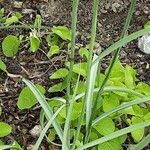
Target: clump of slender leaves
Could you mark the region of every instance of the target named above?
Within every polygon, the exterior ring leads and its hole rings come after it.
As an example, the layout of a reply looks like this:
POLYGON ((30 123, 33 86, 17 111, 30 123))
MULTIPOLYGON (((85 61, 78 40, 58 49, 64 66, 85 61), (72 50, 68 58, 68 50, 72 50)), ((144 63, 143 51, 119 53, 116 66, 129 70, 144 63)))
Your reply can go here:
MULTIPOLYGON (((27 79, 23 79, 27 86, 21 92, 18 98, 17 105, 19 109, 28 109, 35 106, 39 103, 41 107, 40 118, 40 124, 43 130, 34 146, 34 150, 38 150, 42 141, 45 137, 48 142, 58 146, 63 150, 81 150, 85 149, 100 150, 121 150, 128 137, 129 132, 134 142, 129 148, 136 150, 142 149, 150 143, 149 135, 145 135, 146 127, 150 126, 150 113, 149 109, 150 101, 150 86, 144 82, 140 82, 136 77, 137 71, 128 65, 123 66, 119 60, 118 56, 122 46, 137 38, 150 32, 149 23, 144 26, 146 28, 126 36, 135 8, 136 0, 132 0, 120 40, 109 47, 98 55, 94 53, 94 49, 97 25, 97 16, 99 5, 99 0, 93 0, 93 13, 91 33, 91 40, 88 48, 80 48, 78 52, 84 61, 76 64, 74 59, 75 53, 75 41, 76 37, 77 15, 79 0, 73 0, 72 9, 72 27, 71 32, 67 27, 61 26, 57 26, 50 29, 51 33, 46 35, 46 39, 49 49, 47 56, 52 57, 59 53, 61 48, 60 39, 68 42, 68 52, 70 55, 68 61, 64 64, 64 68, 59 69, 49 76, 49 80, 60 80, 60 82, 48 88, 48 92, 51 93, 61 92, 65 95, 62 97, 58 97, 46 98, 45 95, 46 92, 43 86, 38 84, 35 85, 27 79), (106 56, 112 53, 114 54, 111 62, 107 69, 103 72, 100 71, 100 67, 102 60, 106 56)), ((40 37, 40 31, 42 28, 42 20, 40 16, 37 16, 33 26, 28 27, 32 29, 28 38, 29 50, 31 52, 37 52, 42 41, 42 37, 40 37)), ((9 35, 2 41, 2 46, 3 52, 6 57, 12 57, 16 55, 22 42, 22 37, 17 37, 13 35, 9 35), (14 41, 14 45, 10 45, 10 41, 14 41)), ((21 17, 19 14, 6 19, 3 14, 3 10, 1 10, 0 21, 9 26, 11 24, 18 21, 21 17)), ((0 126, 4 126, 3 132, 0 131, 0 138, 11 133, 11 127, 1 121, 0 126)), ((4 62, 0 59, 0 69, 8 74, 7 67, 4 62)), ((17 142, 10 147, 21 149, 17 142)), ((9 146, 0 144, 0 148, 7 149, 9 146)))

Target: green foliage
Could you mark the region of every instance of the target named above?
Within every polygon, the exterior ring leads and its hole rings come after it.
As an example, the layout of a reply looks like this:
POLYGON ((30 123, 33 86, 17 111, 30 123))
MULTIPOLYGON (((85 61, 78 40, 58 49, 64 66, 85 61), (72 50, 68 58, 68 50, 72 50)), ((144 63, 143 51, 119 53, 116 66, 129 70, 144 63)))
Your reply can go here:
POLYGON ((114 139, 110 141, 108 141, 103 143, 98 146, 98 150, 120 150, 121 147, 118 139, 114 139))
POLYGON ((17 23, 19 20, 20 19, 23 17, 19 12, 16 12, 15 14, 10 17, 6 19, 4 24, 6 25, 10 25, 14 23, 17 23))
POLYGON ((71 41, 71 33, 69 29, 67 27, 63 26, 56 26, 58 27, 54 27, 50 30, 52 30, 52 32, 56 34, 64 40, 68 40, 71 41))
MULTIPOLYGON (((71 116, 71 121, 73 121, 77 119, 80 115, 82 110, 82 104, 83 103, 79 102, 80 103, 74 102, 73 106, 73 110, 71 116)), ((66 118, 66 108, 64 108, 60 113, 60 115, 62 118, 66 118)))
POLYGON ((50 141, 54 141, 55 139, 57 134, 55 130, 54 129, 50 129, 49 132, 48 137, 50 141))
POLYGON ((150 28, 150 21, 148 21, 144 26, 145 30, 147 28, 150 28))
MULTIPOLYGON (((29 86, 22 89, 18 99, 17 105, 19 109, 29 109, 39 102, 42 108, 41 108, 44 113, 43 128, 45 124, 47 129, 43 135, 43 138, 49 128, 48 138, 51 142, 58 138, 59 138, 62 143, 62 150, 70 150, 70 142, 73 141, 72 150, 76 149, 80 150, 95 146, 93 149, 107 150, 121 150, 121 144, 127 139, 127 133, 131 132, 131 134, 135 142, 141 141, 144 136, 144 128, 150 125, 149 120, 150 120, 149 103, 148 104, 149 98, 144 98, 150 96, 150 85, 138 81, 136 77, 136 72, 130 65, 123 66, 120 61, 115 59, 109 78, 107 79, 110 67, 112 66, 109 66, 104 73, 100 72, 97 72, 98 63, 107 55, 136 38, 150 32, 149 27, 149 22, 145 25, 145 29, 132 34, 123 38, 126 33, 132 16, 130 13, 122 35, 122 39, 105 50, 98 56, 93 54, 93 50, 95 42, 97 16, 98 0, 94 0, 93 7, 93 17, 91 38, 91 42, 88 49, 80 47, 79 54, 86 62, 75 63, 71 60, 65 64, 67 68, 62 68, 52 73, 49 79, 58 79, 59 83, 55 84, 48 89, 49 93, 60 92, 62 97, 50 99, 46 99, 44 95, 46 91, 41 85, 34 86, 32 83, 24 79, 22 80, 29 86), (119 130, 116 121, 117 122, 128 125, 129 127, 119 130), (69 120, 66 119, 69 113, 67 112, 72 112, 69 120), (102 118, 95 124, 92 123, 98 118, 102 118), (60 109, 57 118, 55 115, 56 111, 60 109), (107 90, 113 86, 117 90, 107 90), (65 125, 68 124, 68 130, 65 131, 65 125), (48 124, 48 123, 54 116, 54 120, 48 124), (92 87, 97 89, 88 90, 92 87), (137 99, 138 96, 144 99, 137 99), (78 83, 78 88, 74 86, 78 83), (87 95, 91 96, 88 100, 87 95), (68 79, 71 74, 71 80, 68 79), (87 118, 89 119, 89 123, 87 123, 87 118), (97 105, 93 105, 95 101, 97 105), (91 115, 90 111, 95 115, 91 115), (77 76, 80 75, 80 80, 77 76), (140 103, 145 102, 144 105, 140 103), (59 100, 62 98, 64 101, 59 100), (62 140, 65 139, 66 143, 62 140), (98 95, 98 90, 100 91, 98 95)), ((73 11, 72 16, 76 16, 72 20, 73 23, 71 32, 66 26, 58 26, 51 28, 51 32, 44 32, 46 35, 46 41, 49 47, 49 52, 46 51, 48 57, 51 57, 59 53, 62 47, 69 41, 68 48, 71 52, 70 58, 74 58, 75 44, 76 30, 77 9, 79 1, 73 0, 73 11)), ((30 52, 37 52, 41 44, 43 36, 40 31, 43 29, 42 24, 42 19, 40 15, 37 15, 34 22, 33 29, 26 41, 30 43, 30 52)), ((12 57, 16 55, 23 38, 22 36, 17 37, 9 34, 2 42, 2 48, 3 52, 6 57, 12 57)), ((10 25, 18 22, 23 16, 18 12, 7 18, 4 17, 4 9, 0 9, 0 22, 5 26, 10 26, 10 25)), ((0 131, 0 137, 6 136, 11 133, 11 128, 7 123, 0 122, 0 129, 2 128, 5 130, 0 131)), ((12 145, 3 145, 3 148, 12 150, 15 148, 21 149, 20 145, 15 141, 12 145)), ((7 67, 1 59, 0 62, 0 70, 7 72, 7 67)), ((132 13, 136 1, 134 0, 131 3, 132 13)), ((28 25, 28 29, 33 28, 28 25)), ((53 97, 53 93, 49 95, 53 97)))
POLYGON ((68 70, 66 68, 62 68, 53 73, 50 77, 50 79, 56 79, 65 78, 68 74, 68 70))
POLYGON ((80 56, 84 58, 85 57, 87 61, 88 59, 89 51, 85 48, 80 48, 79 51, 80 56))
POLYGON ((30 33, 30 48, 31 52, 35 52, 39 49, 40 45, 40 40, 37 35, 36 31, 34 31, 30 33))
POLYGON ((36 18, 34 22, 34 28, 40 29, 41 28, 42 20, 41 16, 40 15, 36 15, 36 18))
MULTIPOLYGON (((18 98, 18 102, 17 103, 18 108, 22 110, 23 109, 28 109, 32 107, 38 102, 31 90, 27 87, 25 87, 21 92, 18 98)), ((42 86, 37 84, 36 86, 39 91, 43 94, 45 94, 45 90, 43 86, 42 88, 42 86)))
POLYGON ((100 121, 94 125, 94 128, 102 135, 106 135, 114 132, 115 130, 115 124, 111 118, 107 117, 108 118, 105 118, 100 121))
POLYGON ((125 85, 130 89, 134 89, 135 87, 135 83, 136 79, 135 74, 136 76, 136 71, 131 67, 128 65, 126 65, 125 72, 125 85))
POLYGON ((47 54, 48 57, 52 57, 54 54, 58 54, 60 51, 60 50, 59 46, 55 45, 53 46, 51 46, 51 47, 47 54))
MULTIPOLYGON (((144 134, 144 128, 142 128, 137 130, 136 130, 132 132, 131 133, 132 137, 134 138, 135 142, 138 142, 143 138, 144 134)), ((131 120, 133 125, 138 123, 142 123, 143 121, 141 118, 137 117, 132 117, 132 119, 131 120)))
POLYGON ((5 71, 3 72, 7 72, 7 68, 5 63, 1 60, 0 61, 0 70, 5 71))
POLYGON ((12 35, 8 35, 3 41, 2 44, 2 48, 3 52, 6 57, 13 57, 15 54, 16 56, 16 54, 18 51, 20 43, 17 37, 12 35))
POLYGON ((54 33, 64 40, 69 40, 70 42, 71 38, 71 32, 70 31, 67 27, 63 26, 57 26, 55 27, 54 27, 51 29, 53 33, 54 33))
POLYGON ((0 130, 1 128, 0 133, 0 138, 8 135, 12 132, 12 130, 11 126, 6 123, 2 122, 0 122, 0 130))
POLYGON ((106 112, 107 112, 113 109, 118 106, 119 106, 120 103, 119 100, 118 96, 114 94, 110 94, 105 96, 104 95, 103 104, 103 111, 106 112))
POLYGON ((48 89, 48 92, 52 93, 56 92, 60 92, 64 90, 67 86, 66 82, 61 82, 59 83, 54 85, 48 89))

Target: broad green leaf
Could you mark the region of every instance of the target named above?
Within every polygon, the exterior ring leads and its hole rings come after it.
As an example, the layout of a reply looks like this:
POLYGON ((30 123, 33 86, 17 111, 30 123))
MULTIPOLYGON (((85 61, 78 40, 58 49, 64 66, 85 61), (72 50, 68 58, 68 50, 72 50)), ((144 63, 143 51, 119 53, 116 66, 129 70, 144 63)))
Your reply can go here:
POLYGON ((89 51, 85 48, 80 48, 79 51, 80 56, 84 58, 85 56, 86 60, 88 59, 89 51))
POLYGON ((52 30, 52 32, 56 34, 64 40, 68 40, 71 41, 71 32, 70 31, 67 27, 63 26, 56 26, 58 27, 53 27, 52 30))
POLYGON ((114 139, 123 135, 134 131, 142 128, 150 126, 150 122, 148 121, 146 122, 140 123, 133 125, 130 126, 123 129, 121 129, 110 134, 105 136, 93 141, 83 145, 83 146, 80 147, 75 150, 83 150, 94 146, 108 141, 109 140, 110 140, 114 139))
POLYGON ((0 141, 0 145, 4 145, 4 143, 1 139, 0 141))
POLYGON ((136 145, 133 147, 134 148, 130 150, 143 150, 150 142, 150 134, 147 135, 147 136, 142 139, 142 141, 141 141, 136 145))
POLYGON ((5 64, 1 59, 0 61, 0 70, 5 71, 3 72, 7 72, 6 68, 7 70, 7 68, 5 64))
POLYGON ((105 142, 99 145, 98 146, 98 150, 120 150, 121 146, 119 140, 117 139, 113 139, 113 140, 105 142))
MULTIPOLYGON (((30 83, 30 81, 23 78, 22 80, 23 80, 33 93, 36 98, 40 104, 42 108, 46 115, 47 120, 51 120, 54 114, 53 115, 53 111, 52 109, 48 104, 45 97, 43 95, 31 81, 30 83)), ((62 141, 63 138, 62 133, 62 129, 60 125, 58 124, 56 120, 53 120, 52 124, 54 127, 61 141, 62 141)))
POLYGON ((94 132, 91 132, 89 137, 89 141, 92 141, 98 139, 98 135, 94 132))
POLYGON ((19 12, 15 12, 15 16, 19 19, 21 19, 23 17, 21 13, 19 12))
POLYGON ((14 148, 9 149, 11 150, 17 150, 15 149, 17 148, 20 149, 22 149, 18 142, 16 141, 15 140, 12 144, 12 146, 16 147, 16 148, 14 148))
POLYGON ((55 139, 57 134, 55 130, 54 129, 50 129, 49 132, 48 137, 50 141, 54 141, 55 139))
POLYGON ((136 115, 132 107, 128 107, 130 108, 126 108, 122 110, 123 114, 128 114, 133 115, 137 116, 136 115))
MULTIPOLYGON (((100 73, 101 74, 98 74, 96 78, 95 85, 96 87, 100 87, 106 76, 104 74, 100 73)), ((109 81, 108 80, 108 82, 109 82, 109 81)))
POLYGON ((50 76, 50 79, 56 79, 65 78, 68 74, 68 70, 66 68, 62 68, 60 69, 59 69, 50 76))
POLYGON ((118 138, 118 139, 120 143, 121 144, 125 142, 128 137, 126 133, 125 135, 123 135, 119 137, 118 138))
POLYGON ((39 49, 40 45, 40 40, 36 35, 36 33, 30 33, 30 50, 33 52, 35 52, 39 49))
POLYGON ((16 17, 18 16, 13 16, 11 17, 6 19, 5 23, 3 24, 7 25, 10 25, 19 21, 20 20, 16 17))
POLYGON ((58 45, 59 39, 57 35, 55 35, 51 36, 53 35, 47 35, 46 40, 48 44, 48 46, 53 46, 58 45))
POLYGON ((77 94, 78 94, 82 93, 86 91, 86 83, 84 81, 80 81, 82 82, 79 82, 79 85, 77 90, 77 94))
POLYGON ((135 78, 136 72, 133 68, 128 65, 126 65, 125 72, 125 85, 130 89, 134 89, 135 88, 135 84, 136 76, 135 78))
POLYGON ((2 48, 3 52, 6 57, 13 57, 15 54, 16 56, 16 54, 18 51, 20 43, 17 37, 12 35, 8 35, 3 41, 2 44, 2 48))
POLYGON ((106 96, 105 96, 103 100, 103 111, 106 112, 107 112, 113 109, 118 106, 119 106, 120 103, 118 97, 114 94, 110 94, 106 96))
MULTIPOLYGON (((113 80, 115 81, 110 82, 110 85, 114 86, 119 87, 127 88, 126 85, 125 85, 121 82, 117 80, 113 80)), ((121 100, 125 101, 129 98, 126 97, 128 97, 128 93, 122 92, 120 92, 114 91, 114 93, 122 97, 125 97, 121 100)))
POLYGON ((147 96, 150 96, 150 86, 148 84, 141 82, 140 81, 136 87, 136 91, 137 91, 147 96))
MULTIPOLYGON (((132 132, 131 133, 132 137, 134 138, 135 142, 138 142, 143 138, 144 134, 144 128, 142 128, 137 130, 136 130, 132 132)), ((137 117, 132 117, 132 123, 133 125, 136 124, 144 122, 143 121, 141 118, 137 117)))
POLYGON ((12 130, 11 126, 6 123, 2 122, 0 122, 0 137, 3 137, 9 135, 12 131, 12 130))
POLYGON ((0 20, 3 16, 4 18, 4 8, 0 9, 0 20))
MULTIPOLYGON (((38 104, 38 102, 36 98, 32 92, 29 88, 30 87, 25 87, 21 92, 18 99, 17 104, 18 108, 22 110, 23 109, 28 109, 35 105, 37 102, 38 104)), ((43 86, 42 88, 42 86, 37 84, 36 86, 39 91, 43 94, 45 94, 45 90, 43 86)))
MULTIPOLYGON (((73 106, 73 110, 71 116, 71 121, 75 120, 76 119, 80 116, 82 109, 82 103, 81 102, 77 103, 78 102, 74 102, 73 106)), ((60 113, 60 115, 62 118, 66 118, 66 108, 64 108, 60 113)))
MULTIPOLYGON (((118 60, 117 60, 114 65, 113 69, 111 73, 110 80, 115 81, 113 82, 118 81, 123 82, 125 78, 125 73, 124 75, 125 70, 120 61, 118 60)), ((108 69, 106 69, 105 74, 107 74, 108 69)))
POLYGON ((133 105, 135 106, 132 106, 133 110, 135 113, 136 114, 140 116, 143 116, 143 111, 141 107, 137 105, 133 105))
POLYGON ((101 135, 106 135, 114 132, 115 130, 115 124, 111 118, 107 117, 98 122, 93 126, 101 135))
POLYGON ((144 117, 144 119, 145 121, 150 120, 150 112, 148 112, 144 117))
POLYGON ((52 45, 49 51, 48 50, 47 56, 50 57, 54 55, 54 54, 58 54, 60 51, 59 46, 55 45, 53 47, 52 45))
POLYGON ((56 92, 60 92, 64 90, 67 86, 66 82, 61 82, 59 83, 54 85, 48 89, 48 92, 52 93, 56 92))
POLYGON ((99 122, 106 117, 107 117, 112 114, 119 111, 127 108, 132 108, 129 106, 137 105, 135 104, 140 104, 145 102, 149 102, 150 101, 150 97, 146 98, 144 98, 136 99, 132 101, 125 103, 122 104, 118 106, 114 109, 108 112, 102 114, 94 120, 92 125, 94 125, 99 122))
POLYGON ((148 21, 144 26, 145 29, 150 28, 150 21, 148 21))
MULTIPOLYGON (((74 64, 73 68, 73 72, 79 75, 83 75, 81 76, 86 77, 87 75, 87 63, 86 62, 82 63, 74 64)), ((68 67, 69 67, 69 64, 71 63, 68 62, 64 64, 68 67)))

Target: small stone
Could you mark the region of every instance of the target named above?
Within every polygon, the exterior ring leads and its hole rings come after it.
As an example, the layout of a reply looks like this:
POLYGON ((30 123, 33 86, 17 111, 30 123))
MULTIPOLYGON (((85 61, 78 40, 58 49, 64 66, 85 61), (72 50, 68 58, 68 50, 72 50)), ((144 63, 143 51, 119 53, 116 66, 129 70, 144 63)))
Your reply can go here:
POLYGON ((112 4, 112 10, 116 13, 117 12, 117 8, 121 7, 120 6, 120 4, 115 2, 115 3, 112 4))
POLYGON ((22 6, 23 2, 18 1, 20 2, 16 1, 14 1, 14 5, 13 3, 14 8, 22 8, 22 6))
POLYGON ((150 67, 149 63, 147 63, 146 68, 147 69, 149 69, 150 67))
POLYGON ((139 16, 140 15, 140 11, 137 11, 136 10, 135 15, 139 16))
POLYGON ((27 150, 33 150, 34 146, 35 145, 29 145, 28 147, 27 145, 27 150))
POLYGON ((147 54, 150 54, 150 34, 147 34, 145 35, 140 38, 139 37, 138 44, 138 48, 143 52, 147 54))
POLYGON ((41 132, 41 130, 42 130, 40 125, 36 125, 34 128, 29 131, 32 136, 34 137, 38 136, 41 132))

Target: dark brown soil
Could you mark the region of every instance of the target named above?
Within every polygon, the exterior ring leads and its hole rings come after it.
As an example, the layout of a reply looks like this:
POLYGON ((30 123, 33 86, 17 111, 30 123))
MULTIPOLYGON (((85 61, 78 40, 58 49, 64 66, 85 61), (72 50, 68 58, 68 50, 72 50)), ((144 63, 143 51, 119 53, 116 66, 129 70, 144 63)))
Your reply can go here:
MULTIPOLYGON (((4 140, 9 143, 15 139, 23 146, 23 149, 27 149, 31 143, 31 145, 35 143, 36 138, 32 137, 29 132, 34 126, 39 124, 39 109, 33 110, 19 111, 16 105, 18 95, 21 90, 24 86, 24 84, 15 79, 7 77, 5 73, 0 73, 0 102, 3 109, 3 113, 0 119, 9 123, 13 128, 13 133, 4 140)), ((28 51, 28 47, 23 45, 22 51, 15 57, 11 59, 6 59, 0 51, 0 58, 7 64, 9 72, 15 74, 20 74, 29 79, 35 83, 39 83, 47 88, 54 83, 48 79, 53 70, 61 67, 66 59, 66 54, 63 52, 58 56, 51 60, 47 58, 43 51, 47 52, 47 46, 43 43, 41 50, 36 53, 31 55, 28 51)), ((25 0, 21 8, 17 8, 14 5, 15 0, 0 0, 0 8, 5 8, 5 9, 7 15, 11 13, 16 11, 23 12, 28 12, 23 16, 22 22, 27 23, 32 23, 34 20, 36 14, 41 14, 43 18, 43 24, 48 26, 59 25, 66 25, 70 28, 71 20, 71 1, 67 0, 56 0, 53 5, 49 5, 45 2, 36 0, 25 0), (31 12, 32 13, 28 13, 30 8, 31 12)), ((114 42, 118 40, 122 30, 125 19, 127 15, 127 11, 129 7, 129 0, 112 0, 111 2, 108 0, 103 0, 102 3, 101 8, 99 11, 98 19, 97 40, 100 46, 104 49, 114 42), (118 3, 119 7, 116 9, 114 3, 118 3)), ((137 44, 137 39, 123 48, 120 54, 120 57, 123 63, 131 65, 138 70, 139 74, 139 79, 148 83, 150 83, 150 71, 149 67, 150 61, 150 56, 143 53, 138 49, 137 44)), ((88 37, 90 32, 91 22, 91 9, 92 7, 91 0, 82 0, 80 3, 78 15, 78 30, 81 36, 77 42, 84 45, 88 43, 88 37)), ((150 0, 138 0, 136 7, 136 11, 132 21, 129 33, 136 31, 142 28, 145 23, 150 19, 150 0)), ((10 30, 6 30, 0 31, 0 42, 8 33, 15 34, 29 34, 27 30, 12 29, 10 30)), ((106 58, 103 65, 105 67, 110 59, 106 58)), ((45 142, 44 145, 41 149, 49 149, 45 142)))

